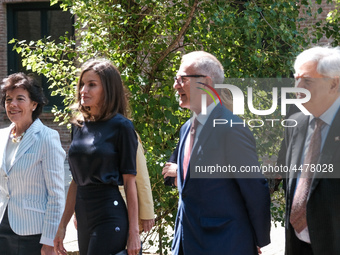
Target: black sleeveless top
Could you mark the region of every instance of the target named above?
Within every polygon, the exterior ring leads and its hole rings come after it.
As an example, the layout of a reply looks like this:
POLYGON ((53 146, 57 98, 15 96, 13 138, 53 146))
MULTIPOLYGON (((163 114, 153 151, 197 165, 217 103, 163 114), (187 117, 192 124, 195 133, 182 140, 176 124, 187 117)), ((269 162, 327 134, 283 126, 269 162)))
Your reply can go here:
POLYGON ((82 127, 73 126, 72 135, 72 142, 69 151, 69 159, 70 169, 74 180, 77 185, 82 186, 94 184, 100 184, 123 185, 122 174, 131 174, 136 175, 136 164, 137 138, 132 122, 119 114, 118 114, 106 121, 90 122, 84 122, 82 127))

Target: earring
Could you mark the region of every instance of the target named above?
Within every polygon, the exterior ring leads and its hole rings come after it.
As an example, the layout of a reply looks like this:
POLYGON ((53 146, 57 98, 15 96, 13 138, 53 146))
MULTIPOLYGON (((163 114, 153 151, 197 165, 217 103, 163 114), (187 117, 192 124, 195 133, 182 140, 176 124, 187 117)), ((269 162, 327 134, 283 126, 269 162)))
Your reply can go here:
POLYGON ((35 111, 35 107, 34 109, 31 110, 34 111, 35 111))

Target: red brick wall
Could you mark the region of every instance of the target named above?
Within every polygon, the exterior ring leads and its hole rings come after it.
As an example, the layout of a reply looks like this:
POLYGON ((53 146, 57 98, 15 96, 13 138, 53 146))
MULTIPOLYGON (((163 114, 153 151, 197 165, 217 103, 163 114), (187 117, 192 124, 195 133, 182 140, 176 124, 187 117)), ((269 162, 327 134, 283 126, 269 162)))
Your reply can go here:
MULTIPOLYGON (((6 4, 28 2, 49 2, 49 0, 0 0, 0 81, 7 76, 7 43, 11 38, 7 39, 7 27, 6 4)), ((44 112, 40 117, 41 121, 46 125, 58 131, 60 136, 63 147, 67 153, 70 142, 70 132, 65 125, 59 126, 57 122, 53 122, 54 117, 52 113, 44 112)), ((7 117, 3 107, 0 106, 0 128, 6 127, 10 125, 10 122, 7 117)))
POLYGON ((7 73, 7 31, 6 12, 6 7, 5 3, 2 2, 4 1, 0 1, 1 2, 0 7, 0 79, 2 79, 7 73))
MULTIPOLYGON (((334 10, 334 3, 327 4, 326 1, 322 1, 321 5, 318 4, 314 1, 310 1, 313 3, 311 9, 311 16, 307 15, 306 12, 307 8, 303 6, 300 10, 300 17, 305 19, 304 21, 300 22, 301 29, 308 28, 313 31, 312 26, 317 22, 325 22, 327 15, 330 11, 334 10), (321 14, 318 14, 318 9, 321 8, 323 10, 321 14)), ((331 43, 333 39, 329 39, 324 36, 323 37, 317 44, 318 45, 326 45, 331 43)))

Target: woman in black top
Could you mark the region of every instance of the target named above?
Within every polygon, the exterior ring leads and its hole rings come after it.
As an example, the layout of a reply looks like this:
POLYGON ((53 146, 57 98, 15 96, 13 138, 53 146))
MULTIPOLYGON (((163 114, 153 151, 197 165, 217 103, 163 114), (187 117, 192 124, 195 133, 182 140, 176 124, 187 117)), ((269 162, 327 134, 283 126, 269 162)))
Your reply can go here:
POLYGON ((140 242, 138 228, 138 213, 136 183, 135 185, 137 138, 132 123, 126 118, 127 102, 119 71, 107 60, 91 60, 83 65, 77 87, 78 115, 75 116, 75 121, 72 132, 72 141, 69 151, 69 161, 73 179, 69 188, 65 209, 54 243, 56 252, 60 254, 67 254, 63 246, 63 240, 65 236, 66 227, 74 211, 76 212, 78 224, 78 235, 79 251, 81 255, 96 255, 115 254, 125 249, 127 244, 128 254, 138 254, 140 247, 140 242), (127 199, 128 211, 118 189, 118 185, 124 184, 127 199))

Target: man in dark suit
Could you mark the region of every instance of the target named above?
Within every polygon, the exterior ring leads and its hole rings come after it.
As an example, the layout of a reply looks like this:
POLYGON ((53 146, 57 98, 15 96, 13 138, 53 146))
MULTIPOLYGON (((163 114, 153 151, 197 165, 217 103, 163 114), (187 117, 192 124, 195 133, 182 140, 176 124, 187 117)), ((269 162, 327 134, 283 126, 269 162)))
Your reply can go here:
MULTIPOLYGON (((293 128, 287 128, 285 136, 286 165, 290 167, 286 187, 286 255, 335 255, 340 254, 340 145, 340 90, 339 86, 340 66, 340 48, 314 47, 303 52, 297 56, 294 67, 295 71, 296 87, 307 89, 311 94, 310 100, 303 105, 312 115, 306 115, 301 112, 293 115, 289 119, 295 119, 298 124, 293 128)), ((298 93, 297 97, 303 98, 306 94, 298 93)))
POLYGON ((239 171, 250 166, 258 167, 259 165, 255 149, 255 141, 250 131, 238 117, 234 115, 220 103, 215 104, 210 96, 206 98, 206 111, 201 112, 201 104, 203 91, 223 82, 224 78, 223 68, 221 64, 213 55, 202 51, 187 54, 183 56, 182 63, 175 79, 174 88, 178 91, 180 107, 192 109, 194 115, 191 121, 187 121, 180 130, 180 140, 178 145, 177 166, 178 164, 177 183, 179 194, 178 210, 172 248, 172 254, 200 254, 204 255, 213 254, 254 255, 259 253, 257 247, 262 247, 270 243, 270 199, 268 185, 262 174, 258 172, 244 174, 239 171), (213 126, 216 120, 227 120, 235 125, 226 124, 213 126))

